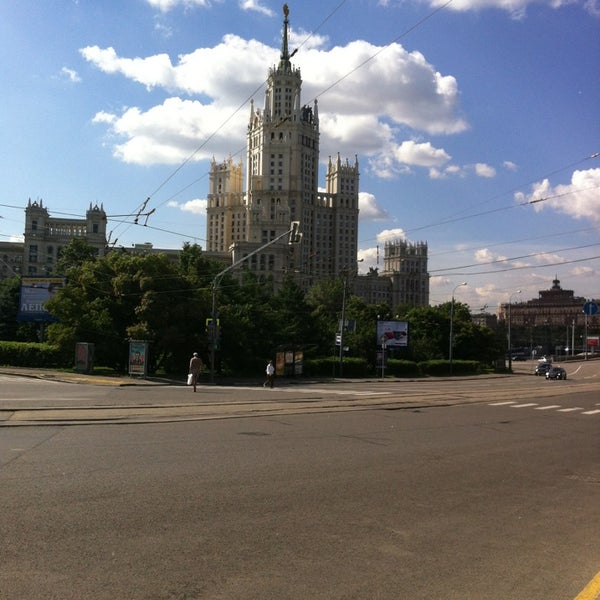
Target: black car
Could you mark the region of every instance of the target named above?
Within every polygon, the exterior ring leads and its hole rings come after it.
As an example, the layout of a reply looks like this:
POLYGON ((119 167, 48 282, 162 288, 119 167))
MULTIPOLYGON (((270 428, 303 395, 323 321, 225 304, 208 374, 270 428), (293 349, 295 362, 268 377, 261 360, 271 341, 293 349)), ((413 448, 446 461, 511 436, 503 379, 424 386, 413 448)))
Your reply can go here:
POLYGON ((549 379, 566 380, 567 378, 567 374, 564 368, 554 366, 549 369, 546 373, 545 377, 549 380, 549 379))
POLYGON ((540 376, 544 375, 552 368, 552 364, 550 363, 544 362, 538 364, 535 369, 535 374, 536 376, 540 376))

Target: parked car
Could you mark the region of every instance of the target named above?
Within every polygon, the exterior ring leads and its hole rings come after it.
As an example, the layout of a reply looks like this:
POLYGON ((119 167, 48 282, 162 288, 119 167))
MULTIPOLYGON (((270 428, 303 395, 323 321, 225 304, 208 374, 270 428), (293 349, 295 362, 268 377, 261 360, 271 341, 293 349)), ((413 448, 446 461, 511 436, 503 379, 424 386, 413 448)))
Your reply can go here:
POLYGON ((545 377, 549 380, 550 379, 554 379, 567 380, 567 374, 564 368, 554 366, 549 369, 546 373, 545 377))
POLYGON ((542 376, 546 374, 552 367, 552 363, 540 363, 536 366, 535 371, 535 375, 538 376, 542 376))

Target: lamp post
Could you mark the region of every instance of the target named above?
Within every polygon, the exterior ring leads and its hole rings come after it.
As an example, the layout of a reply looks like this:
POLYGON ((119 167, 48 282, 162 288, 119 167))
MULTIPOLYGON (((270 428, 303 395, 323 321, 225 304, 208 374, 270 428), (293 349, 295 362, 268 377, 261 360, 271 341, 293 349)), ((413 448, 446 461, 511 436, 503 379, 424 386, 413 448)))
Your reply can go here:
POLYGON ((381 376, 382 380, 384 379, 385 375, 384 376, 385 371, 386 357, 386 349, 387 339, 385 335, 382 335, 381 340, 381 376))
MULTIPOLYGON (((348 290, 349 267, 345 266, 340 272, 344 275, 343 284, 342 309, 341 315, 340 334, 339 363, 339 376, 342 377, 343 373, 344 340, 344 332, 346 324, 345 319, 346 308, 347 288, 348 290)), ((364 259, 358 259, 357 263, 363 262, 364 259)), ((356 269, 355 267, 354 276, 356 273, 356 269)))
POLYGON ((510 373, 512 370, 512 357, 511 334, 511 316, 512 298, 513 296, 521 293, 521 290, 519 289, 509 296, 508 313, 508 334, 507 338, 508 342, 508 369, 510 373))
POLYGON ((210 357, 211 383, 214 383, 215 365, 215 350, 217 330, 217 322, 216 305, 217 295, 220 283, 224 275, 249 259, 258 253, 276 243, 286 236, 289 236, 288 245, 299 244, 302 238, 302 234, 299 230, 301 224, 297 221, 292 221, 290 225, 290 229, 274 238, 230 265, 221 271, 213 278, 212 289, 211 323, 210 334, 210 357))
POLYGON ((456 285, 452 292, 451 300, 450 323, 449 346, 449 363, 450 375, 452 375, 453 346, 453 331, 454 309, 454 298, 455 292, 459 287, 468 285, 466 281, 456 285))

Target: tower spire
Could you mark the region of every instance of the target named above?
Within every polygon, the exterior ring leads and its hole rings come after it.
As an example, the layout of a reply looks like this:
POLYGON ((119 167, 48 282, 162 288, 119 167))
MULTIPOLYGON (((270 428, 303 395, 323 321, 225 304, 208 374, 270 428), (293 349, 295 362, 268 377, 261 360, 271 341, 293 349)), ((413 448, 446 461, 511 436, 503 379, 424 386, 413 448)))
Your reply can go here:
POLYGON ((289 52, 288 45, 288 32, 289 20, 288 22, 289 9, 287 4, 283 4, 284 21, 283 34, 281 54, 280 59, 280 68, 289 69, 291 68, 289 52))

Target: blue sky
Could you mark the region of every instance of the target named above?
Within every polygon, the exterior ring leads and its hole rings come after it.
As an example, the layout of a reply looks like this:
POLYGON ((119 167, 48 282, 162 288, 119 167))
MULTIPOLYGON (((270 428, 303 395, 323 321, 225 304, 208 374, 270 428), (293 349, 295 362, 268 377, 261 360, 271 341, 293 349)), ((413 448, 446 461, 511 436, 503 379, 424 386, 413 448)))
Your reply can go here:
MULTIPOLYGON (((304 104, 319 100, 322 174, 329 155, 359 160, 361 179, 359 254, 361 271, 381 264, 386 238, 428 242, 432 305, 449 300, 452 294, 475 310, 495 311, 498 303, 534 298, 558 276, 563 287, 587 298, 600 298, 600 14, 599 1, 453 0, 449 2, 345 0, 328 2, 289 2, 293 63, 302 69, 304 104)), ((205 209, 210 158, 243 160, 251 97, 262 106, 267 69, 279 61, 283 4, 257 0, 125 0, 44 2, 23 0, 0 4, 1 79, 0 144, 3 193, 0 202, 0 241, 22 239, 26 201, 42 199, 52 216, 83 216, 90 203, 103 205, 109 217, 108 229, 119 247, 151 241, 155 247, 178 248, 186 241, 203 244, 206 232, 205 209), (132 222, 147 197, 148 218, 132 222)))

